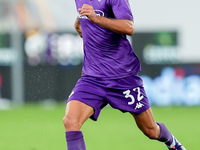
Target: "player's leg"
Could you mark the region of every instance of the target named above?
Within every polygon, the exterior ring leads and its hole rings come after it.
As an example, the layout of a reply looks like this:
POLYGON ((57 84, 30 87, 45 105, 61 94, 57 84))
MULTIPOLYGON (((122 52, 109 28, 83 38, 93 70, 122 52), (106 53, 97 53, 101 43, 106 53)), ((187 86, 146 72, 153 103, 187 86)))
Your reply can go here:
POLYGON ((65 116, 63 120, 63 121, 65 128, 66 131, 78 131, 80 130, 83 123, 94 113, 94 109, 92 107, 81 102, 76 100, 72 100, 68 102, 66 108, 65 116))
POLYGON ((111 83, 106 85, 110 85, 106 92, 106 97, 109 103, 113 108, 121 110, 123 112, 130 112, 133 116, 138 126, 143 133, 151 139, 156 139, 163 142, 167 145, 172 146, 176 145, 176 150, 185 150, 176 140, 173 136, 168 130, 165 126, 164 124, 155 122, 154 117, 151 110, 150 104, 143 86, 142 85, 143 83, 141 78, 137 75, 133 75, 125 78, 110 81, 111 83), (117 89, 116 87, 115 85, 117 85, 117 89))
POLYGON ((94 109, 92 107, 81 102, 76 100, 72 100, 67 103, 65 117, 64 116, 63 121, 65 128, 66 138, 68 150, 86 150, 85 141, 84 143, 83 135, 81 131, 81 128, 84 122, 94 113, 94 109))
POLYGON ((71 93, 68 99, 68 102, 66 108, 66 114, 63 120, 64 126, 65 126, 67 143, 68 147, 68 150, 85 150, 85 144, 83 139, 83 135, 81 131, 81 128, 84 122, 89 118, 95 121, 97 120, 102 108, 106 106, 108 102, 104 100, 103 92, 104 94, 104 88, 103 88, 93 83, 97 83, 92 79, 94 78, 87 77, 83 77, 79 79, 71 93))
POLYGON ((168 130, 164 124, 162 123, 156 123, 152 112, 151 108, 150 108, 144 112, 140 114, 137 114, 131 113, 135 120, 138 127, 145 135, 151 139, 155 139, 161 142, 163 142, 168 146, 169 150, 186 150, 174 137, 168 130))
POLYGON ((151 139, 157 139, 159 137, 160 133, 160 129, 158 125, 156 123, 152 114, 151 108, 150 108, 144 112, 140 114, 137 114, 131 113, 135 120, 138 127, 145 135, 151 139))

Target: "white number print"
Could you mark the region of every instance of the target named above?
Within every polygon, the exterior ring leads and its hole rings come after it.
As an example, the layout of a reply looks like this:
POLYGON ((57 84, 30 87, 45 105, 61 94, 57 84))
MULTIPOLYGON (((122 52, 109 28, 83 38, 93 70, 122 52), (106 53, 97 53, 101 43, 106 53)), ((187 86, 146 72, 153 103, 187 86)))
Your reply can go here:
POLYGON ((134 104, 135 100, 136 99, 132 96, 134 95, 130 95, 130 90, 127 90, 122 93, 125 94, 125 98, 131 98, 132 101, 127 103, 129 104, 127 105, 131 105, 134 104))
MULTIPOLYGON (((131 105, 135 103, 135 99, 133 95, 130 94, 130 90, 127 90, 122 93, 125 95, 125 98, 131 98, 131 101, 127 103, 129 104, 127 105, 131 105)), ((141 96, 140 88, 138 87, 136 88, 134 88, 133 91, 136 91, 136 89, 138 93, 137 96, 137 100, 140 101, 145 97, 142 95, 141 96)))
POLYGON ((137 100, 140 101, 145 97, 142 95, 141 96, 140 88, 138 87, 136 88, 134 88, 133 91, 137 91, 136 90, 138 91, 137 100))

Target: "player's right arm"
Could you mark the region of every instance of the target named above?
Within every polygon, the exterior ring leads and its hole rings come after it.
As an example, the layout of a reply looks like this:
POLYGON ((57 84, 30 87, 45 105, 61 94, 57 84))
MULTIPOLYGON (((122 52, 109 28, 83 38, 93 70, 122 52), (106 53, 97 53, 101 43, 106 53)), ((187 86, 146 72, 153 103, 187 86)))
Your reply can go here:
POLYGON ((82 38, 82 34, 80 22, 78 17, 77 17, 75 22, 74 25, 75 28, 80 37, 82 38))
POLYGON ((79 11, 81 16, 87 16, 90 21, 101 26, 106 28, 112 31, 120 34, 133 35, 134 31, 134 24, 132 20, 126 19, 114 19, 103 17, 96 15, 95 11, 94 10, 93 6, 86 4, 84 4, 81 9, 80 7, 78 10, 79 11))

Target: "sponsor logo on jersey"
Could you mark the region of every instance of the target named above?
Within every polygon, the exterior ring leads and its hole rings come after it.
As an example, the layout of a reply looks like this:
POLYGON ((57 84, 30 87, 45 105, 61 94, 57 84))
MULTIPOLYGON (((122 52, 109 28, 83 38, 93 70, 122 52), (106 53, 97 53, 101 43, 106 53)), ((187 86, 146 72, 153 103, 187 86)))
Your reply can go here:
MULTIPOLYGON (((104 16, 104 12, 100 10, 94 10, 97 16, 105 17, 104 16)), ((79 15, 79 18, 84 19, 88 19, 88 17, 86 16, 81 16, 79 13, 78 17, 79 15)))
POLYGON ((104 17, 104 12, 100 10, 95 10, 96 15, 103 17, 104 17))

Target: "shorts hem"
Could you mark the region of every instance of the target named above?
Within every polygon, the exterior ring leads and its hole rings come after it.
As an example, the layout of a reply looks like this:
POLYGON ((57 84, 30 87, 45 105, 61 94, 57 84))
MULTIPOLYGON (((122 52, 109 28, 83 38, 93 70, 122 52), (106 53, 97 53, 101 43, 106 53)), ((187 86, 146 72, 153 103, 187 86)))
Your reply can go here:
POLYGON ((87 103, 87 102, 77 99, 71 99, 67 101, 67 103, 71 101, 78 101, 83 103, 93 108, 94 112, 92 115, 93 116, 88 117, 92 120, 95 121, 97 121, 99 114, 95 113, 96 112, 95 107, 90 104, 87 103))

